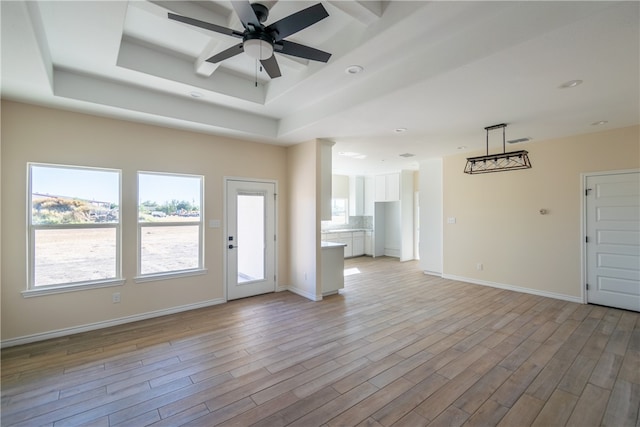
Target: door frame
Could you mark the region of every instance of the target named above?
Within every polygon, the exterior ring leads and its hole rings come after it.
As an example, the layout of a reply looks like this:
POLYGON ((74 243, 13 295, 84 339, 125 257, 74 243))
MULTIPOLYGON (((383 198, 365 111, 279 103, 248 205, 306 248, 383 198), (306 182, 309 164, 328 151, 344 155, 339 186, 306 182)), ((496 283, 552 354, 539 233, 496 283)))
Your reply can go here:
POLYGON ((581 233, 580 245, 581 251, 581 294, 580 298, 584 304, 588 304, 588 297, 586 292, 587 274, 588 265, 587 264, 587 245, 586 241, 587 233, 587 212, 586 201, 587 179, 589 177, 624 174, 629 173, 640 173, 640 169, 624 169, 622 170, 616 170, 582 173, 581 174, 581 219, 580 217, 581 233))
POLYGON ((278 283, 279 274, 278 269, 278 244, 279 240, 278 225, 278 180, 229 176, 224 176, 223 179, 223 234, 222 239, 223 261, 223 300, 228 303, 228 243, 226 238, 229 234, 228 229, 228 220, 227 216, 228 206, 227 207, 228 199, 227 188, 230 181, 250 182, 274 185, 274 193, 275 197, 274 204, 274 232, 276 237, 274 249, 274 276, 275 274, 274 292, 278 292, 279 288, 278 283))

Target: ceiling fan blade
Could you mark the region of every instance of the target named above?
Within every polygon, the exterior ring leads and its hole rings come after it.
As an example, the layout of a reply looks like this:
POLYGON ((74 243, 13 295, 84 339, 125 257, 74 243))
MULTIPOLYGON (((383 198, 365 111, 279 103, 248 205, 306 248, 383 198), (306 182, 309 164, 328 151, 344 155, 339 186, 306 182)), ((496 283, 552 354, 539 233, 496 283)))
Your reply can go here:
POLYGON ((207 59, 206 62, 217 63, 237 55, 244 51, 243 45, 244 44, 240 43, 229 48, 207 59))
POLYGON ((275 55, 272 55, 271 57, 265 60, 261 60, 261 63, 270 78, 276 78, 281 76, 281 74, 275 55))
POLYGON ((291 35, 308 27, 329 16, 327 11, 321 3, 302 10, 273 23, 266 27, 266 30, 274 33, 275 41, 279 41, 291 35))
POLYGON ((258 18, 249 1, 230 1, 243 26, 246 28, 251 25, 255 28, 260 28, 261 26, 260 22, 258 18))
POLYGON ((274 45, 274 47, 276 52, 302 58, 327 63, 332 54, 314 48, 285 40, 283 40, 274 45))
POLYGON ((242 37, 243 33, 224 27, 214 24, 183 16, 171 13, 168 13, 168 18, 172 20, 178 21, 184 23, 226 35, 238 37, 242 37))

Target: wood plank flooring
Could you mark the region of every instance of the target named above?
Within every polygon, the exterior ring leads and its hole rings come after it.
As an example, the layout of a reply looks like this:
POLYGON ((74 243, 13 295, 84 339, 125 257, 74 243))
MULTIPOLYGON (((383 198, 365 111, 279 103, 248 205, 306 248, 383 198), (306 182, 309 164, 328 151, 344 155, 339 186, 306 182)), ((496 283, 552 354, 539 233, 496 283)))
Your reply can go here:
POLYGON ((357 273, 346 276, 344 292, 315 303, 288 292, 265 295, 198 310, 2 350, 2 426, 215 426, 487 426, 640 426, 640 313, 568 302, 425 276, 416 262, 400 263, 392 258, 362 258, 348 260, 345 267, 357 273))

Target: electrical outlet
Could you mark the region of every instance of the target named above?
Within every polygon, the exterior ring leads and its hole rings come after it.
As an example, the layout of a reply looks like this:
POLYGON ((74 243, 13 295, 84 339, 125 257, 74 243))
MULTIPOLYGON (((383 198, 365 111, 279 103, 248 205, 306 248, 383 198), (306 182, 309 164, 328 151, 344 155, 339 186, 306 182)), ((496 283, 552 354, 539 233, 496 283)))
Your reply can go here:
POLYGON ((479 263, 481 262, 477 263, 476 267, 478 271, 482 271, 483 269, 483 263, 479 263))
POLYGON ((119 292, 117 292, 112 294, 112 303, 120 303, 121 299, 121 296, 119 292))

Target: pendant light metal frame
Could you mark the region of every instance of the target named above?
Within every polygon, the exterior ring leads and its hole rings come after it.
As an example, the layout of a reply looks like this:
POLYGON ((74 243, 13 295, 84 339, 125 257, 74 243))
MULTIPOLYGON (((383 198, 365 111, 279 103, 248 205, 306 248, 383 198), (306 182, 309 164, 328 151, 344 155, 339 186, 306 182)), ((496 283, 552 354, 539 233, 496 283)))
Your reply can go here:
POLYGON ((527 151, 523 150, 510 152, 506 152, 506 144, 505 129, 507 125, 505 123, 485 127, 486 135, 486 155, 467 158, 467 162, 465 166, 464 173, 471 174, 478 174, 514 170, 527 169, 532 167, 527 151), (503 153, 489 154, 489 131, 502 128, 503 134, 503 153))

